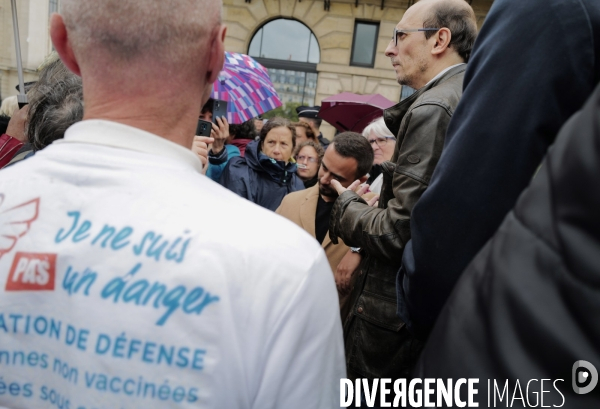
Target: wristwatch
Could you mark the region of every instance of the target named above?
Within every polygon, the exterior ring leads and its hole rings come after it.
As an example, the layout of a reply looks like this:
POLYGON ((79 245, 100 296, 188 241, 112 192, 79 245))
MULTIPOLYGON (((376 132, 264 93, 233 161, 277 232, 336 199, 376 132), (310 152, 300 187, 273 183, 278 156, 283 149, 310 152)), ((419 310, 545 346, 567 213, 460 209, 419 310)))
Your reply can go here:
POLYGON ((350 251, 353 253, 361 254, 360 253, 362 252, 362 248, 360 247, 350 247, 350 251))

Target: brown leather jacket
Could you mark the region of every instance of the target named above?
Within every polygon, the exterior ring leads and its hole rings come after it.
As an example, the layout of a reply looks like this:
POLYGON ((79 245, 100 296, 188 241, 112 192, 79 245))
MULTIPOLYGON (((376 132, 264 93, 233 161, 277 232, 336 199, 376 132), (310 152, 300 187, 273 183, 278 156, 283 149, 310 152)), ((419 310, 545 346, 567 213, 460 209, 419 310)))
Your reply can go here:
POLYGON ((336 201, 332 210, 329 234, 334 244, 339 236, 347 245, 362 247, 364 256, 355 278, 351 298, 351 311, 344 321, 344 332, 348 373, 349 378, 393 378, 408 377, 422 347, 421 343, 410 334, 396 314, 396 274, 401 264, 403 249, 410 237, 410 217, 413 207, 427 187, 442 151, 447 127, 462 94, 462 86, 466 64, 451 69, 404 101, 385 111, 384 117, 388 128, 397 134, 397 144, 391 161, 383 164, 384 179, 378 208, 369 207, 363 199, 351 191, 344 192, 336 201))

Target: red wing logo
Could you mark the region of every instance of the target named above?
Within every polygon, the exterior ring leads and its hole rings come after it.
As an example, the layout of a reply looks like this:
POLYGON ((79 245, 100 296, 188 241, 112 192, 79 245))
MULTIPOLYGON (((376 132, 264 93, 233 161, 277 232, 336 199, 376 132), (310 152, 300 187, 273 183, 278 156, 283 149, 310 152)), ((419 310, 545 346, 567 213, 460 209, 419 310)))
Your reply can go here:
MULTIPOLYGON (((5 210, 0 210, 0 258, 5 254, 12 250, 16 244, 19 238, 23 237, 29 230, 32 222, 36 220, 38 216, 39 204, 40 198, 37 198, 21 204, 5 210)), ((4 200, 4 195, 0 193, 0 209, 4 200)))
POLYGON ((54 290, 56 265, 56 254, 44 253, 32 253, 16 252, 14 260, 5 287, 5 291, 25 291, 54 290))

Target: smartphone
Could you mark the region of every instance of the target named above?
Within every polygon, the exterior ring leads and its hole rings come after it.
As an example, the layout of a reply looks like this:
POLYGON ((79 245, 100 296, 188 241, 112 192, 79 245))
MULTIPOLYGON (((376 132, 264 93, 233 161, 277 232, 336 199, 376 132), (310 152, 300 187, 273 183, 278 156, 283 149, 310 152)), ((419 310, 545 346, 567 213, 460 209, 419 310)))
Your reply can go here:
POLYGON ((215 99, 213 102, 212 121, 213 123, 217 124, 216 119, 218 117, 227 117, 227 101, 215 99))
POLYGON ((196 131, 196 135, 199 136, 205 136, 210 137, 212 128, 212 123, 208 121, 206 121, 199 119, 198 122, 196 131))

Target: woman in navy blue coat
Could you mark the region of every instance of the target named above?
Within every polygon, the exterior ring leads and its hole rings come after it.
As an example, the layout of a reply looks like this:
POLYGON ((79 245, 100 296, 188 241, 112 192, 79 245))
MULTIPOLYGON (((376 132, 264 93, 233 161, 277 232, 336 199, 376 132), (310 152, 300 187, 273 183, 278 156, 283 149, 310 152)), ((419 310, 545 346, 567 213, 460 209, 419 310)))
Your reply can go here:
POLYGON ((296 173, 296 163, 291 161, 296 139, 295 130, 288 120, 281 118, 272 118, 262 128, 259 140, 249 143, 246 148, 245 156, 231 158, 220 179, 220 184, 241 196, 265 208, 275 211, 280 204, 284 196, 291 192, 304 189, 303 183, 296 173))

